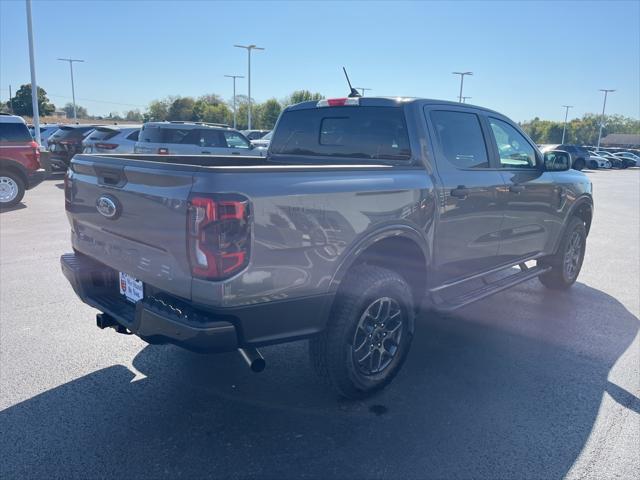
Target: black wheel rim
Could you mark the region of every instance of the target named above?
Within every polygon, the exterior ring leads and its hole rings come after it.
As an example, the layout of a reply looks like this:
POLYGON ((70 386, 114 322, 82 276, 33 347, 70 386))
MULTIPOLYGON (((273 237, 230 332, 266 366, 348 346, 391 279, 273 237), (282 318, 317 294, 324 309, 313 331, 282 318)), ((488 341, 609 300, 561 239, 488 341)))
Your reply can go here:
POLYGON ((365 309, 360 318, 354 334, 352 345, 352 354, 354 362, 360 372, 366 376, 380 374, 389 366, 398 353, 399 348, 403 333, 403 312, 397 301, 389 297, 383 297, 375 300, 365 309))
POLYGON ((574 231, 570 237, 564 257, 564 271, 567 279, 572 280, 577 274, 580 265, 582 249, 582 237, 579 231, 574 231))

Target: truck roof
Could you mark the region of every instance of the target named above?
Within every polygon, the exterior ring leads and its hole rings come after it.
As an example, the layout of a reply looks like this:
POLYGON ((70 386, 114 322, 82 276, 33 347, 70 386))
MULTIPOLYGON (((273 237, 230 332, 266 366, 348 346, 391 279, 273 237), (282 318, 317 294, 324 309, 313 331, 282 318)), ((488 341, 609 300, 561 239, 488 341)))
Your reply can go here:
MULTIPOLYGON (((383 107, 388 106, 399 106, 400 104, 419 103, 426 105, 461 106, 475 109, 479 109, 500 115, 499 113, 484 107, 464 103, 464 104, 455 101, 451 101, 413 97, 402 97, 356 97, 359 101, 359 106, 383 107)), ((298 110, 316 108, 319 101, 306 101, 300 103, 288 106, 285 110, 298 110)))

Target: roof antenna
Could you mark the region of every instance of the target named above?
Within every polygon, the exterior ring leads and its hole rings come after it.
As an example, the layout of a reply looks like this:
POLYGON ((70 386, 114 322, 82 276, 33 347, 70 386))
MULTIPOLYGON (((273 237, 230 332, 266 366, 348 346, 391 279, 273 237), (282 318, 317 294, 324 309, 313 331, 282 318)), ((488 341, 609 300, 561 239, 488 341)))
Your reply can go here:
POLYGON ((350 89, 350 93, 347 97, 361 97, 361 95, 357 90, 352 87, 346 70, 344 66, 342 67, 344 73, 350 89))

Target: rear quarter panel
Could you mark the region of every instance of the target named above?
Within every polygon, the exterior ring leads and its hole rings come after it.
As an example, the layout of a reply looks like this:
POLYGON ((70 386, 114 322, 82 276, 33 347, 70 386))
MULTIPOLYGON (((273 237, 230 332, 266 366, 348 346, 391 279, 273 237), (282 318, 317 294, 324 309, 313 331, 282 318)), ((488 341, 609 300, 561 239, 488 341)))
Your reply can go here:
POLYGON ((310 171, 287 171, 280 173, 233 173, 196 176, 192 192, 234 192, 246 195, 252 201, 253 233, 251 260, 247 270, 222 283, 193 280, 192 299, 197 302, 227 307, 324 294, 331 292, 333 278, 341 265, 346 262, 356 246, 376 232, 384 230, 395 231, 391 226, 404 226, 421 233, 426 243, 434 213, 434 195, 433 184, 423 167, 398 167, 380 166, 365 170, 339 171, 329 169, 310 171))

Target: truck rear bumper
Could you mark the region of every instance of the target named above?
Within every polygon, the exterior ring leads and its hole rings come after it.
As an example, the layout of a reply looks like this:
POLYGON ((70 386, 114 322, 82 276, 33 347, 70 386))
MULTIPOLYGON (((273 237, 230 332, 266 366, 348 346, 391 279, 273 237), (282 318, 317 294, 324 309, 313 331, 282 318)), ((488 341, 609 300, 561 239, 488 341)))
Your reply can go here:
POLYGON ((27 189, 31 189, 40 184, 44 180, 45 180, 48 174, 46 168, 41 168, 34 171, 29 174, 27 178, 27 189))
POLYGON ((217 309, 193 306, 187 301, 154 290, 151 294, 146 291, 143 299, 134 304, 126 300, 118 291, 117 272, 103 264, 81 254, 66 254, 61 256, 62 271, 82 301, 106 314, 120 325, 150 343, 172 343, 190 350, 202 352, 222 352, 231 351, 241 347, 280 343, 307 337, 324 330, 331 298, 323 296, 287 301, 274 301, 252 306, 217 309))

